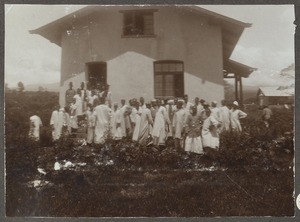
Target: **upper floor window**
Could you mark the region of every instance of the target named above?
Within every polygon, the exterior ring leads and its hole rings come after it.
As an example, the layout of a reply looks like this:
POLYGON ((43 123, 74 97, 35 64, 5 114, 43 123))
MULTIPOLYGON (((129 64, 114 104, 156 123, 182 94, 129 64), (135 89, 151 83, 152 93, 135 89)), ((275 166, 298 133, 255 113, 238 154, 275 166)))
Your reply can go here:
POLYGON ((149 36, 154 35, 154 19, 153 13, 154 15, 155 10, 132 10, 128 11, 122 11, 123 13, 123 36, 149 36))

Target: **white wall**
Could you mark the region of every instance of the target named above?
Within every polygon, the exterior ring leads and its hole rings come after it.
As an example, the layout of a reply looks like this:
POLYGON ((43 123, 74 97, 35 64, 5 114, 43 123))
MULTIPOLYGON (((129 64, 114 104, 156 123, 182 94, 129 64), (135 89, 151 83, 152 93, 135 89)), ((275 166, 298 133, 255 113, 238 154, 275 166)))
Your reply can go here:
POLYGON ((112 101, 120 103, 120 99, 126 99, 127 103, 129 99, 135 98, 139 99, 142 95, 146 101, 153 99, 154 95, 154 82, 153 59, 137 53, 133 52, 127 52, 107 62, 107 81, 110 85, 110 90, 112 93, 112 101))
POLYGON ((213 82, 208 81, 185 72, 184 75, 184 82, 185 94, 189 95, 189 100, 192 101, 196 97, 198 97, 207 101, 208 102, 216 101, 220 104, 221 100, 225 99, 224 98, 224 86, 213 82))

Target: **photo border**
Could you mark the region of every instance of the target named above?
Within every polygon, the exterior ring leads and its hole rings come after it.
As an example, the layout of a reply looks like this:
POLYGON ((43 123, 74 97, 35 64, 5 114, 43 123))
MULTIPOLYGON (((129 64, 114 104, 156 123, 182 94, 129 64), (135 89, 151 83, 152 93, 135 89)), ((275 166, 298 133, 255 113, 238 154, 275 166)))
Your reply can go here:
POLYGON ((296 0, 214 0, 165 0, 161 1, 155 0, 104 0, 25 0, 3 0, 0 5, 1 9, 0 29, 1 33, 0 49, 2 58, 0 62, 0 68, 2 71, 1 79, 2 87, 0 87, 1 111, 1 116, 0 120, 1 126, 1 145, 0 160, 3 164, 0 168, 1 179, 0 192, 0 196, 2 197, 0 205, 0 221, 6 222, 7 221, 17 222, 22 221, 80 221, 163 221, 208 221, 212 222, 219 221, 275 221, 300 221, 300 209, 298 209, 295 203, 297 196, 300 195, 300 162, 299 158, 300 152, 299 142, 300 136, 300 112, 299 108, 300 102, 299 92, 300 88, 300 76, 295 74, 295 118, 294 122, 295 134, 295 169, 294 173, 295 177, 295 187, 294 200, 295 217, 254 217, 210 217, 188 218, 171 218, 167 217, 161 218, 132 218, 128 217, 124 218, 107 218, 103 217, 87 218, 75 218, 26 217, 5 217, 5 166, 4 130, 4 59, 5 33, 4 29, 5 19, 5 15, 4 4, 39 4, 62 5, 69 4, 76 5, 80 4, 84 5, 95 4, 111 5, 140 4, 186 4, 209 5, 266 5, 293 4, 295 11, 295 41, 295 73, 299 74, 300 68, 300 39, 300 17, 300 2, 296 0))

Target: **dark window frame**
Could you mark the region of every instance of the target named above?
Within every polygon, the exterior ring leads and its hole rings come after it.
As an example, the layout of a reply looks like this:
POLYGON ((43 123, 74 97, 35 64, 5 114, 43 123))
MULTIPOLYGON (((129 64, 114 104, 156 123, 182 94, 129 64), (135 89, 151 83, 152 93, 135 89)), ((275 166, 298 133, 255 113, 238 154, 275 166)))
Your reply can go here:
POLYGON ((141 9, 139 10, 120 10, 120 13, 123 13, 123 19, 122 38, 136 38, 155 37, 154 30, 154 12, 159 11, 155 9, 141 9), (149 33, 145 33, 146 28, 144 27, 145 23, 145 17, 143 16, 150 15, 151 17, 150 31, 148 30, 149 33), (136 29, 135 31, 131 31, 134 33, 131 33, 125 29, 129 27, 126 24, 126 19, 132 20, 133 25, 132 29, 136 29), (138 19, 138 17, 142 17, 142 19, 138 19), (143 27, 139 29, 139 26, 143 27))
POLYGON ((160 98, 165 99, 177 97, 183 97, 184 95, 184 62, 179 60, 158 60, 160 61, 156 61, 153 63, 154 75, 154 94, 155 98, 160 98), (173 95, 168 94, 166 84, 167 86, 167 80, 166 80, 168 76, 172 76, 173 78, 173 95), (162 78, 161 83, 162 86, 161 89, 162 90, 159 94, 156 83, 156 78, 159 76, 163 77, 162 78), (180 82, 180 86, 181 87, 176 87, 176 83, 178 85, 180 82), (178 90, 177 92, 175 91, 178 90))

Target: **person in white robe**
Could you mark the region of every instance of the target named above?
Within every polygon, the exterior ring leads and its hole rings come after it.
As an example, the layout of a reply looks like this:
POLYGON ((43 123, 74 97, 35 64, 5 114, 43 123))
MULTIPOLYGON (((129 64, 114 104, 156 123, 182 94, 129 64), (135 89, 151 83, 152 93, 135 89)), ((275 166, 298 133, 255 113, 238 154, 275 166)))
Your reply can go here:
POLYGON ((210 109, 206 109, 205 111, 207 118, 203 121, 202 132, 202 136, 203 148, 206 149, 206 148, 217 149, 219 148, 219 132, 218 128, 221 126, 220 124, 214 117, 211 113, 210 109))
POLYGON ((99 97, 101 98, 101 97, 105 99, 105 104, 109 106, 110 109, 112 105, 112 94, 109 90, 110 85, 108 84, 107 84, 103 86, 103 91, 99 93, 99 97))
POLYGON ((140 128, 141 114, 141 110, 142 110, 139 105, 139 102, 135 100, 133 102, 133 106, 132 111, 130 115, 131 123, 132 123, 133 133, 132 140, 136 142, 138 141, 139 137, 140 128))
POLYGON ((70 112, 75 111, 75 116, 82 115, 83 113, 83 106, 82 104, 83 102, 81 98, 81 90, 79 89, 78 88, 77 93, 74 97, 74 102, 71 106, 71 110, 73 110, 70 112))
POLYGON ((161 145, 165 145, 165 141, 167 136, 166 128, 166 124, 170 125, 170 121, 167 114, 166 110, 167 109, 163 106, 162 101, 158 100, 157 102, 158 106, 158 109, 156 113, 153 127, 152 132, 153 140, 153 144, 156 146, 161 145))
POLYGON ((83 82, 81 82, 80 95, 82 103, 82 109, 84 113, 87 109, 87 100, 86 102, 87 98, 87 90, 85 88, 85 83, 83 82))
POLYGON ((94 110, 94 114, 96 119, 95 130, 94 134, 95 132, 94 143, 97 144, 103 144, 106 140, 109 135, 110 128, 111 110, 105 103, 104 97, 99 99, 100 105, 96 106, 94 110))
POLYGON ((50 121, 50 125, 52 128, 52 135, 53 141, 58 141, 56 140, 60 139, 64 122, 64 116, 63 109, 59 109, 59 106, 57 106, 55 110, 52 113, 50 121))
POLYGON ((221 115, 221 111, 220 110, 218 106, 217 108, 217 102, 215 101, 214 100, 211 104, 211 115, 220 123, 222 123, 221 115))
POLYGON ((201 128, 202 124, 201 117, 200 115, 197 115, 197 105, 191 107, 191 112, 188 116, 187 118, 187 122, 185 124, 185 128, 187 135, 185 142, 185 151, 189 153, 190 152, 198 154, 203 154, 203 149, 201 135, 201 128))
POLYGON ((69 112, 70 110, 68 106, 65 106, 63 112, 64 116, 63 114, 64 117, 63 130, 62 134, 65 136, 69 136, 71 133, 71 125, 70 121, 71 121, 69 112))
POLYGON ((30 122, 30 126, 29 137, 30 138, 35 141, 39 141, 40 139, 40 129, 43 125, 41 120, 39 116, 35 115, 34 115, 29 118, 30 122))
MULTIPOLYGON (((174 100, 168 100, 167 103, 166 107, 166 111, 168 115, 168 117, 171 123, 173 122, 173 118, 174 114, 173 109, 174 104, 174 100)), ((173 126, 171 125, 169 125, 168 134, 167 136, 169 137, 173 137, 173 131, 171 127, 173 126)))
POLYGON ((194 105, 196 106, 197 110, 197 115, 199 115, 200 116, 202 111, 203 111, 204 108, 203 107, 201 103, 200 102, 199 97, 196 97, 194 101, 194 105))
POLYGON ((186 113, 186 119, 188 115, 189 115, 191 106, 195 105, 194 104, 188 101, 188 95, 184 95, 184 102, 183 107, 186 113))
POLYGON ((142 109, 145 109, 146 107, 145 101, 143 97, 140 97, 140 106, 138 106, 142 109))
POLYGON ((230 129, 230 111, 227 106, 225 100, 223 100, 221 101, 221 105, 220 109, 222 122, 221 129, 220 129, 222 132, 227 131, 231 130, 230 129))
POLYGON ((89 103, 87 106, 88 106, 88 110, 86 111, 87 123, 87 144, 90 145, 92 144, 94 139, 94 135, 95 129, 96 119, 94 111, 94 109, 93 105, 89 103))
POLYGON ((151 107, 150 103, 147 103, 145 109, 142 109, 141 114, 140 128, 139 135, 139 141, 137 142, 143 146, 147 145, 148 142, 150 137, 150 129, 153 124, 153 120, 151 114, 150 107, 151 107))
POLYGON ((118 109, 118 104, 114 102, 112 116, 111 120, 112 136, 113 140, 121 140, 123 136, 121 125, 121 111, 122 110, 118 109))
POLYGON ((177 103, 177 110, 174 115, 173 120, 173 124, 172 122, 174 135, 175 148, 177 149, 181 149, 182 146, 181 145, 183 142, 183 138, 184 128, 186 120, 186 112, 183 108, 183 104, 184 102, 183 100, 179 100, 177 103))
POLYGON ((128 119, 128 116, 126 114, 126 107, 127 109, 126 101, 125 99, 121 99, 121 106, 120 111, 121 119, 121 123, 122 137, 124 137, 124 139, 127 135, 126 130, 127 126, 126 128, 126 121, 128 126, 129 125, 128 122, 129 121, 125 119, 128 119))
POLYGON ((96 90, 91 90, 87 97, 88 103, 93 105, 94 107, 94 102, 97 98, 98 100, 98 97, 96 93, 96 90))
POLYGON ((248 117, 247 116, 247 114, 239 109, 238 110, 239 105, 237 101, 235 101, 234 100, 232 109, 230 111, 230 122, 232 131, 237 132, 242 132, 242 128, 240 123, 240 119, 248 117))

